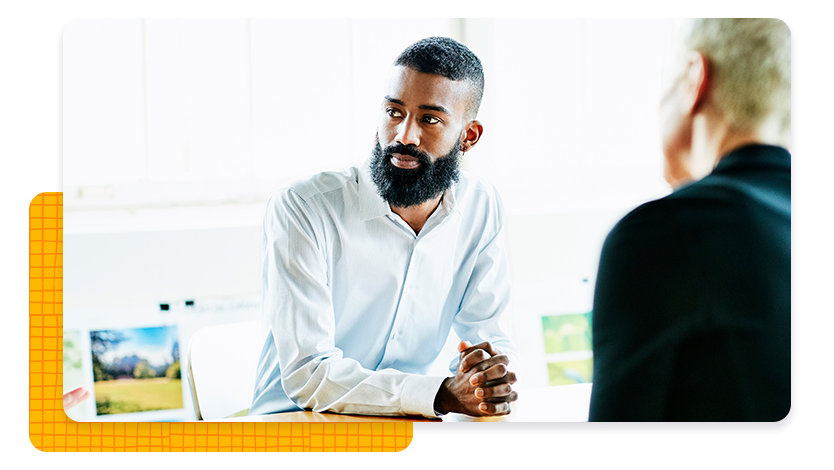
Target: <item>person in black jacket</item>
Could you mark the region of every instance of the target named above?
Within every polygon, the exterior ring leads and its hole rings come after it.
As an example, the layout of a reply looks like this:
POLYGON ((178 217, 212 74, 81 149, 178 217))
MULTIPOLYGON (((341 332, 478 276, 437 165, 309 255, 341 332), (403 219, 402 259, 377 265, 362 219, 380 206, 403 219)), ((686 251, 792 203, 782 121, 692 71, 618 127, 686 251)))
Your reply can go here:
POLYGON ((779 421, 790 411, 791 156, 787 149, 790 131, 790 32, 785 24, 776 19, 706 19, 693 21, 687 33, 678 67, 659 107, 666 179, 675 190, 667 197, 641 205, 618 222, 606 239, 602 251, 594 295, 593 320, 594 379, 589 417, 590 421, 779 421))

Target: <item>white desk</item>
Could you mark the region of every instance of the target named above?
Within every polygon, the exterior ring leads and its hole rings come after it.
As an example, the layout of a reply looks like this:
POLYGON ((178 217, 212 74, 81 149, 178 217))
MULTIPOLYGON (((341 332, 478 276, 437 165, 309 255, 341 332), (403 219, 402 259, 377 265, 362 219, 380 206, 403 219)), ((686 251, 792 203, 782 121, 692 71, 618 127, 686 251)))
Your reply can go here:
POLYGON ((453 414, 443 417, 444 422, 451 421, 456 422, 483 421, 526 422, 583 422, 588 420, 591 388, 591 384, 577 384, 560 386, 523 389, 516 389, 519 395, 518 399, 513 405, 512 411, 509 415, 501 417, 481 418, 470 417, 465 415, 453 414))
POLYGON ((508 416, 479 418, 456 414, 450 414, 436 420, 419 417, 386 417, 350 415, 304 411, 255 416, 244 416, 213 421, 262 422, 371 422, 392 421, 449 422, 578 422, 587 421, 590 401, 591 384, 577 384, 552 387, 518 389, 519 399, 513 405, 513 411, 508 416))

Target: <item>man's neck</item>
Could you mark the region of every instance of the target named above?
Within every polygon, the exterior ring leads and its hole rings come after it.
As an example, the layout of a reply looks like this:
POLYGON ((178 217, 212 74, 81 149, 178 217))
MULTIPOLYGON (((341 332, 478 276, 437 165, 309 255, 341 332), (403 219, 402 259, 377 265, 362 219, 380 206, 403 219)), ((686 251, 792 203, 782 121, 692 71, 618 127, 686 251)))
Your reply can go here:
POLYGON ((787 143, 781 134, 778 126, 768 121, 753 129, 741 131, 733 129, 722 121, 717 119, 703 119, 696 123, 693 133, 693 143, 690 161, 695 179, 699 179, 709 173, 718 163, 722 158, 732 151, 743 146, 753 144, 763 144, 778 145, 787 147, 787 143))
POLYGON ((415 234, 418 234, 425 224, 428 219, 438 206, 442 198, 442 194, 436 198, 427 201, 422 204, 404 207, 391 206, 391 210, 397 214, 414 230, 415 234))

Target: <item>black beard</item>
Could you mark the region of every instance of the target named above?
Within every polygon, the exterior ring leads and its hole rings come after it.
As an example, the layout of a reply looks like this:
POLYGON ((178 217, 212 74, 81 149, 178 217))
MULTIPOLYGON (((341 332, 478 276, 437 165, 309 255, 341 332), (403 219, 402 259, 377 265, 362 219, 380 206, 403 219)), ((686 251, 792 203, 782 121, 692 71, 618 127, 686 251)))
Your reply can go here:
POLYGON ((379 195, 391 205, 397 207, 407 207, 421 204, 440 195, 459 179, 460 152, 459 147, 461 139, 459 138, 449 153, 432 162, 429 156, 413 147, 396 144, 389 146, 383 151, 377 141, 372 153, 372 158, 370 163, 371 177, 376 185, 379 195), (404 169, 394 166, 390 161, 393 153, 411 156, 419 160, 420 164, 416 169, 404 169))

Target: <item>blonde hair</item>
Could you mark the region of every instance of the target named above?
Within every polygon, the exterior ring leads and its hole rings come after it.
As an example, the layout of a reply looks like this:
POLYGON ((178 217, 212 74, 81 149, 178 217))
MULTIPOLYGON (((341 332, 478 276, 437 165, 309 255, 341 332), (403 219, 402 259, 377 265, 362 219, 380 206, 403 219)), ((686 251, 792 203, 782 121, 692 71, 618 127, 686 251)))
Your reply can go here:
POLYGON ((722 113, 727 124, 738 130, 751 130, 767 121, 775 120, 784 136, 790 134, 791 114, 790 30, 780 19, 754 19, 715 18, 694 20, 690 25, 685 41, 686 49, 696 51, 705 56, 711 66, 714 98, 715 104, 722 113))

